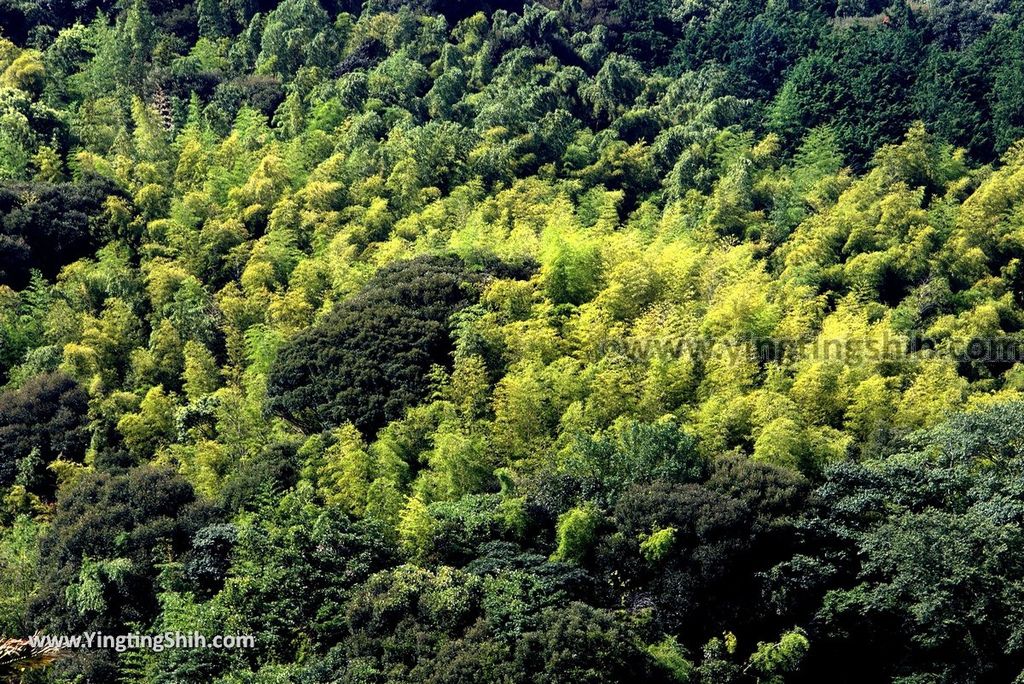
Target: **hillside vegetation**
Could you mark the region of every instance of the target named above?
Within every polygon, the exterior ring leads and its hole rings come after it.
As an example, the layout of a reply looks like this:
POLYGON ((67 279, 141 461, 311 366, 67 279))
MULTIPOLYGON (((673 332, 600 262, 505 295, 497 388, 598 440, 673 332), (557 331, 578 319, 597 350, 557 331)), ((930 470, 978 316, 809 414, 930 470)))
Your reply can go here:
POLYGON ((459 0, 0 0, 0 635, 173 632, 256 636, 254 649, 79 650, 9 680, 29 683, 320 684, 689 682, 695 684, 894 682, 909 684, 1024 681, 1024 286, 1024 29, 1024 5, 1016 0, 656 0, 470 3, 459 0))

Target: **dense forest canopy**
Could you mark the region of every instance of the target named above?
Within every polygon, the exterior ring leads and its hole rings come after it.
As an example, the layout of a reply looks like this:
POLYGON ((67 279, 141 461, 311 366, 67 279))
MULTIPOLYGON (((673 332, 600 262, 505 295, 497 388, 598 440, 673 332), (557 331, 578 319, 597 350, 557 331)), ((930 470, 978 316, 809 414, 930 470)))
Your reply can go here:
POLYGON ((689 682, 695 684, 894 682, 905 684, 1024 681, 1024 114, 1024 4, 1018 0, 556 0, 542 2, 438 0, 0 0, 0 636, 166 633, 255 635, 250 649, 76 650, 24 672, 0 658, 0 675, 20 683, 311 684, 689 682))

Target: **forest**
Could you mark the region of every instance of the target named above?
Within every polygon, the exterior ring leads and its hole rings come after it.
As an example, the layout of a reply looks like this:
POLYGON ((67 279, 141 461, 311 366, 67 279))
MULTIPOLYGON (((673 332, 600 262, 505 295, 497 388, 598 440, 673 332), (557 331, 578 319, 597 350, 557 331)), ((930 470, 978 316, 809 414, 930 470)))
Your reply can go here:
POLYGON ((955 684, 1024 682, 1024 0, 0 0, 0 680, 14 684, 818 684, 955 684), (37 648, 30 636, 93 634, 252 635, 251 648, 37 648))

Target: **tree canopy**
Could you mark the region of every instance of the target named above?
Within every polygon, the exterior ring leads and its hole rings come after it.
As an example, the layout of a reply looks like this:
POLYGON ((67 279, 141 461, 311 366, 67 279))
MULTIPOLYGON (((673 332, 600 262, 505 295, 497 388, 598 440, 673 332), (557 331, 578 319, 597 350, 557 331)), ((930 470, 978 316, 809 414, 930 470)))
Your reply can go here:
POLYGON ((53 661, 14 640, 27 659, 0 663, 0 676, 31 682, 411 684, 421 682, 772 684, 814 682, 982 683, 1024 678, 1024 356, 1024 4, 1016 0, 598 0, 465 2, 452 0, 0 0, 0 629, 10 638, 78 633, 252 635, 256 643, 241 649, 71 649, 53 661))

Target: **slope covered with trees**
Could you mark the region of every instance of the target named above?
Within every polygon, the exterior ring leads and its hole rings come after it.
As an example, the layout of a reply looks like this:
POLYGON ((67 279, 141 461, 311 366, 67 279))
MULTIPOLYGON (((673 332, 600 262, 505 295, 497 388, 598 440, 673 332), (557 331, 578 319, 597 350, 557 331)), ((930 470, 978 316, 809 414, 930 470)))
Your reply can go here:
POLYGON ((255 635, 253 649, 79 650, 11 681, 207 683, 618 682, 1008 682, 1024 676, 1024 368, 1016 351, 1024 322, 1024 5, 1016 0, 572 0, 539 3, 369 0, 0 0, 0 635, 169 632, 255 635))

